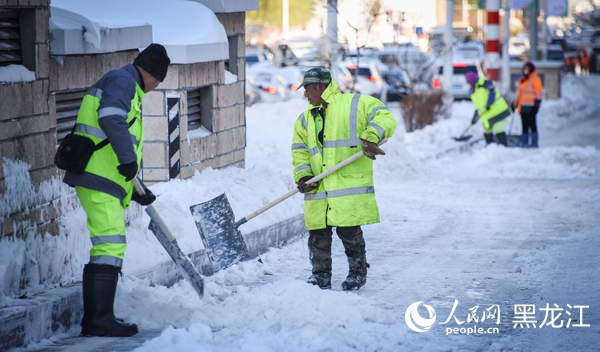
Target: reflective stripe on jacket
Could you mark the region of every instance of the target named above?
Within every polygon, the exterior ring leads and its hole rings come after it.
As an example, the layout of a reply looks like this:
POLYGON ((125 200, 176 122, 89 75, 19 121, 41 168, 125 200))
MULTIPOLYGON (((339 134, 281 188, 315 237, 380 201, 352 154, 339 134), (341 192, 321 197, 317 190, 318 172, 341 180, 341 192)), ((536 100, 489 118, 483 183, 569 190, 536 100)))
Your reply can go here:
POLYGON ((471 96, 471 100, 476 110, 480 120, 483 123, 484 129, 489 130, 495 123, 504 119, 509 116, 508 105, 500 93, 489 80, 482 76, 475 84, 471 96), (489 109, 485 108, 489 105, 489 109))
MULTIPOLYGON (((329 105, 324 112, 324 118, 312 104, 295 122, 292 149, 295 182, 303 177, 318 175, 351 156, 360 151, 362 139, 377 143, 383 138, 388 138, 394 134, 397 123, 393 115, 381 101, 368 95, 350 94, 341 94, 336 83, 333 79, 321 96, 329 105), (323 131, 323 143, 319 142, 318 133, 323 131)), ((362 157, 320 181, 317 190, 304 195, 304 208, 306 230, 322 229, 328 225, 348 227, 379 222, 379 213, 374 194, 372 160, 366 157, 362 157)))
POLYGON ((543 89, 541 80, 536 71, 532 71, 526 79, 520 78, 517 93, 517 109, 520 114, 523 107, 527 106, 529 107, 533 107, 536 100, 542 101, 543 97, 543 89))
POLYGON ((64 182, 72 186, 80 186, 109 194, 119 199, 126 209, 129 205, 134 184, 130 181, 126 182, 124 177, 118 171, 117 166, 135 161, 140 165, 142 156, 143 138, 143 127, 141 119, 141 99, 146 95, 140 86, 141 77, 133 65, 129 64, 123 67, 108 72, 90 88, 84 97, 76 121, 75 134, 86 136, 97 144, 108 137, 110 143, 104 147, 94 152, 83 174, 65 173, 64 182))

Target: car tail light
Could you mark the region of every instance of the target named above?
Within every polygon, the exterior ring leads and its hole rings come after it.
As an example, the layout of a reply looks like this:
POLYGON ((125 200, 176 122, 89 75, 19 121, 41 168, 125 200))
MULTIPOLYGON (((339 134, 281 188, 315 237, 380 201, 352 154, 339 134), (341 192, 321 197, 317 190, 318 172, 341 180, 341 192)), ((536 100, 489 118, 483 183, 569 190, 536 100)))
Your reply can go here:
POLYGON ((347 69, 351 70, 355 70, 359 67, 355 64, 351 64, 347 66, 347 69))
POLYGON ((378 81, 377 78, 377 77, 370 75, 372 76, 369 76, 366 78, 372 82, 376 83, 378 81))
POLYGON ((273 95, 277 94, 278 91, 276 87, 263 87, 262 90, 268 93, 273 95))
POLYGON ((291 84, 290 86, 290 90, 293 90, 294 91, 298 89, 298 85, 296 84, 291 84))
POLYGON ((439 78, 433 78, 432 81, 432 87, 435 89, 440 89, 441 87, 441 82, 439 78))
POLYGON ((454 63, 453 66, 454 67, 464 68, 468 66, 467 63, 454 63))

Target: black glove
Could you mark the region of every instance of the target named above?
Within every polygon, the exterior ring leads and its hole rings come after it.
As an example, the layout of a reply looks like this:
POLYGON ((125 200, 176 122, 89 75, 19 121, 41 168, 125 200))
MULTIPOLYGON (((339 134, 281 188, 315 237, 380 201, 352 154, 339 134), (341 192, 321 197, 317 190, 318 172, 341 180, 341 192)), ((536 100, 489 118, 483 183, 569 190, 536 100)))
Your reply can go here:
POLYGON ((146 206, 152 204, 156 199, 156 197, 148 188, 144 187, 143 189, 145 193, 146 194, 142 195, 138 194, 136 190, 133 191, 131 200, 136 202, 140 204, 141 205, 146 206))
POLYGON ((539 111, 539 109, 541 105, 541 100, 539 99, 535 99, 534 104, 534 105, 537 111, 538 109, 539 111))
POLYGON ((128 181, 132 180, 137 174, 138 170, 138 165, 136 161, 133 162, 119 165, 117 168, 120 174, 124 176, 125 176, 125 180, 128 181))
POLYGON ((385 155, 385 153, 382 149, 381 150, 377 144, 366 140, 362 140, 362 150, 364 155, 373 160, 376 160, 376 155, 385 155))
POLYGON ((318 188, 318 182, 314 183, 310 183, 308 184, 305 182, 309 180, 314 176, 306 176, 301 178, 298 182, 298 187, 297 185, 298 190, 302 193, 308 193, 318 188))
POLYGON ((486 110, 489 110, 490 109, 490 105, 486 105, 486 110))
POLYGON ((479 117, 480 116, 476 115, 472 118, 471 125, 473 125, 478 121, 479 117))

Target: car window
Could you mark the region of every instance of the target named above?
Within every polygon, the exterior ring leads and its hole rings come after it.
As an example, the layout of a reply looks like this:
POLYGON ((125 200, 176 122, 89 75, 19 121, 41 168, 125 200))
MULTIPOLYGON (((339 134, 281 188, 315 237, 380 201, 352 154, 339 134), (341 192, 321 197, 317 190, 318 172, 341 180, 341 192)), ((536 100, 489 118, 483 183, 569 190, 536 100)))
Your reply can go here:
MULTIPOLYGON (((454 66, 453 69, 453 74, 456 75, 463 75, 467 73, 467 72, 471 72, 478 73, 476 66, 472 65, 468 65, 470 66, 458 67, 454 66)), ((439 76, 443 74, 443 66, 440 66, 438 72, 439 76)))
POLYGON ((260 73, 256 75, 255 79, 256 81, 269 82, 271 81, 271 74, 269 73, 260 73))
POLYGON ((457 54, 458 54, 465 58, 472 59, 479 58, 481 55, 480 51, 474 48, 462 48, 457 50, 457 54))
MULTIPOLYGON (((371 71, 369 68, 365 68, 361 67, 362 68, 358 68, 358 75, 361 76, 371 76, 371 71)), ((356 74, 356 67, 352 67, 352 66, 348 68, 348 69, 353 76, 356 74)))
POLYGON ((472 72, 477 73, 477 70, 475 66, 468 66, 466 67, 454 67, 453 74, 458 75, 463 75, 467 73, 468 72, 472 72))

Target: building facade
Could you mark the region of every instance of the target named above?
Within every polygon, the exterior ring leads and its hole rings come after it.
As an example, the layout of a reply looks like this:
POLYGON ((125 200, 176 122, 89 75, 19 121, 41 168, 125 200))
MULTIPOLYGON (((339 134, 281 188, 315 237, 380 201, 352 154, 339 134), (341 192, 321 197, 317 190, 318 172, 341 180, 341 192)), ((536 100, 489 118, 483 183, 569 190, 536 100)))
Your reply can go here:
MULTIPOLYGON (((66 234, 60 223, 61 215, 78 207, 73 190, 62 182, 63 172, 54 166, 54 155, 59 143, 74 125, 79 106, 87 89, 106 72, 132 62, 142 48, 156 40, 157 32, 152 23, 110 27, 99 26, 96 35, 98 43, 88 39, 91 31, 85 14, 59 7, 61 1, 39 0, 0 0, 0 130, 0 250, 7 251, 24 247, 0 265, 0 274, 4 274, 0 297, 17 297, 32 287, 52 287, 60 284, 60 274, 49 275, 43 266, 43 243, 46 239, 66 234), (65 16, 69 19, 78 18, 84 25, 78 29, 60 25, 65 16)), ((145 141, 141 177, 148 184, 189 177, 205 168, 244 167, 246 140, 245 105, 245 48, 244 43, 245 11, 258 9, 258 1, 198 1, 202 9, 213 22, 211 30, 219 31, 220 41, 186 45, 165 45, 172 60, 166 79, 142 100, 145 141)), ((60 257, 68 258, 68 253, 55 253, 60 257)))

